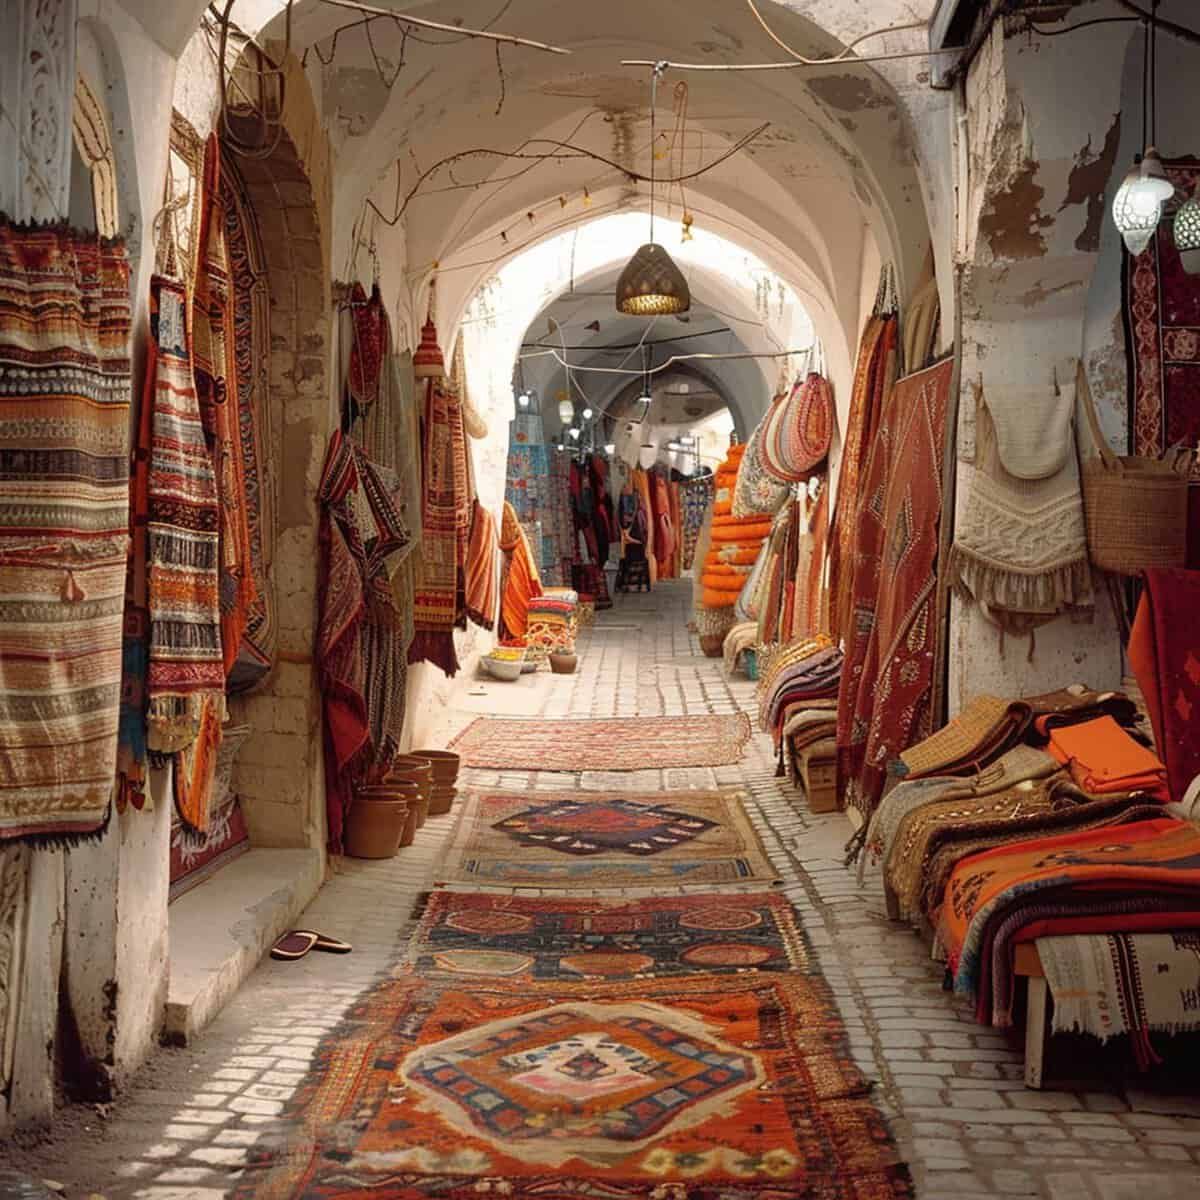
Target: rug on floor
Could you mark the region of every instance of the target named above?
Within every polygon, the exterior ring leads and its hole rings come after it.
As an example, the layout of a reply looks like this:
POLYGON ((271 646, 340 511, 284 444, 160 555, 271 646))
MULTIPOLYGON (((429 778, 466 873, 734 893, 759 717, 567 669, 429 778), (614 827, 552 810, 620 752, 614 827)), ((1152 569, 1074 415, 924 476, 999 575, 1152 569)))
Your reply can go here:
POLYGON ((651 886, 662 884, 721 884, 777 881, 743 804, 745 792, 736 789, 719 791, 631 792, 613 791, 511 792, 484 790, 469 793, 437 881, 486 885, 578 889, 651 886))
POLYGON ((808 969, 811 963, 807 946, 796 925, 791 904, 781 895, 770 893, 729 893, 613 900, 567 897, 529 898, 471 893, 437 892, 428 897, 409 951, 409 968, 422 978, 462 979, 471 976, 575 982, 590 979, 607 980, 808 969))
POLYGON ((610 1200, 771 1200, 803 1196, 834 1200, 893 1200, 912 1195, 907 1172, 851 1056, 832 995, 822 977, 797 975, 696 976, 672 981, 580 986, 474 982, 466 988, 441 988, 409 975, 386 981, 320 1046, 295 1097, 286 1103, 271 1140, 256 1148, 233 1194, 237 1200, 295 1197, 330 1200, 370 1194, 394 1200, 595 1197, 610 1200))
POLYGON ((581 771, 590 770, 618 771, 731 765, 740 761, 752 732, 747 714, 617 719, 613 718, 570 720, 520 720, 479 718, 458 735, 449 747, 460 754, 463 766, 499 770, 581 771))

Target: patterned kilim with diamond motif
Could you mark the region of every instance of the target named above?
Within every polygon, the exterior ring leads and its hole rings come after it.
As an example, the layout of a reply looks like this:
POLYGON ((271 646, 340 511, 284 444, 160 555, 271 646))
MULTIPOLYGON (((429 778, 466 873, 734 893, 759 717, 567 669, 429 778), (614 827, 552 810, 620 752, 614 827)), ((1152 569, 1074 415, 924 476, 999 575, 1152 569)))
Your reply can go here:
POLYGON ((810 958, 787 899, 775 893, 735 893, 611 900, 568 897, 538 898, 440 892, 429 897, 409 953, 417 975, 461 981, 473 977, 567 981, 663 978, 704 973, 810 970, 810 958))
POLYGON ((741 760, 752 732, 747 714, 624 719, 528 720, 479 718, 458 735, 449 747, 459 752, 463 766, 499 770, 581 771, 590 770, 618 771, 731 765, 741 760))
POLYGON ((930 702, 937 642, 936 617, 937 557, 941 509, 946 412, 953 367, 950 359, 896 382, 886 403, 864 478, 855 544, 852 619, 848 629, 840 684, 837 733, 839 789, 848 804, 869 817, 881 798, 889 761, 930 733, 930 702))
POLYGON ((385 982, 318 1050, 307 1080, 280 1119, 294 1131, 255 1150, 235 1200, 332 1200, 369 1195, 396 1200, 475 1200, 482 1195, 524 1200, 594 1197, 615 1200, 778 1200, 804 1196, 832 1200, 894 1200, 912 1195, 902 1163, 851 1057, 831 994, 822 978, 800 974, 736 977, 704 975, 672 981, 580 986, 486 982, 442 990, 410 973, 385 982))
POLYGON ((484 790, 469 797, 447 857, 441 880, 473 883, 484 886, 570 888, 771 882, 777 880, 744 808, 742 792, 689 790, 676 792, 576 792, 516 793, 484 790))

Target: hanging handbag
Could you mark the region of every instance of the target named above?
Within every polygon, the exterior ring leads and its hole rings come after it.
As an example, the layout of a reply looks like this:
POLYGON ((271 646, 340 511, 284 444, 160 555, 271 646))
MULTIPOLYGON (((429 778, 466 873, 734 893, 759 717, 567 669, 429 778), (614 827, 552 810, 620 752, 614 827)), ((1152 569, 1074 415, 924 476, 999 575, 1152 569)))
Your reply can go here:
POLYGON ((1092 563, 1101 570, 1122 575, 1136 575, 1148 568, 1185 566, 1186 554, 1188 480, 1194 452, 1185 447, 1173 447, 1163 459, 1129 455, 1116 457, 1103 436, 1082 362, 1078 369, 1078 390, 1099 457, 1084 463, 1082 483, 1089 553, 1092 563))

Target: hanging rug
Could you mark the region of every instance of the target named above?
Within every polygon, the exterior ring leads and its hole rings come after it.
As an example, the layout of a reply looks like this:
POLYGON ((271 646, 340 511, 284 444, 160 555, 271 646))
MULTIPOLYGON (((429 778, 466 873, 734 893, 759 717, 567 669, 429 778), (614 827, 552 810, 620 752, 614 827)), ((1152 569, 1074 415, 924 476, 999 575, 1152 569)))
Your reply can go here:
POLYGON ((527 720, 479 718, 456 737, 449 748, 459 752, 464 767, 507 770, 576 771, 594 770, 615 771, 732 765, 741 760, 751 734, 749 718, 744 714, 623 719, 527 720))

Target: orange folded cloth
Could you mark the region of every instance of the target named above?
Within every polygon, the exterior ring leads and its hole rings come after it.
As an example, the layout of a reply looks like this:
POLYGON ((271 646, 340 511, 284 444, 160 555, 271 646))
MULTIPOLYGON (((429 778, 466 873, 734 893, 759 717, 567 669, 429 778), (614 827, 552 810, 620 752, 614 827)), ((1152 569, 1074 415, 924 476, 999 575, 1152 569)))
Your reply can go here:
POLYGON ((1055 728, 1051 734, 1048 750, 1059 761, 1068 766, 1075 781, 1084 790, 1094 795, 1123 791, 1144 791, 1164 801, 1168 799, 1165 765, 1152 752, 1137 742, 1110 716, 1106 715, 1087 722, 1055 728))

